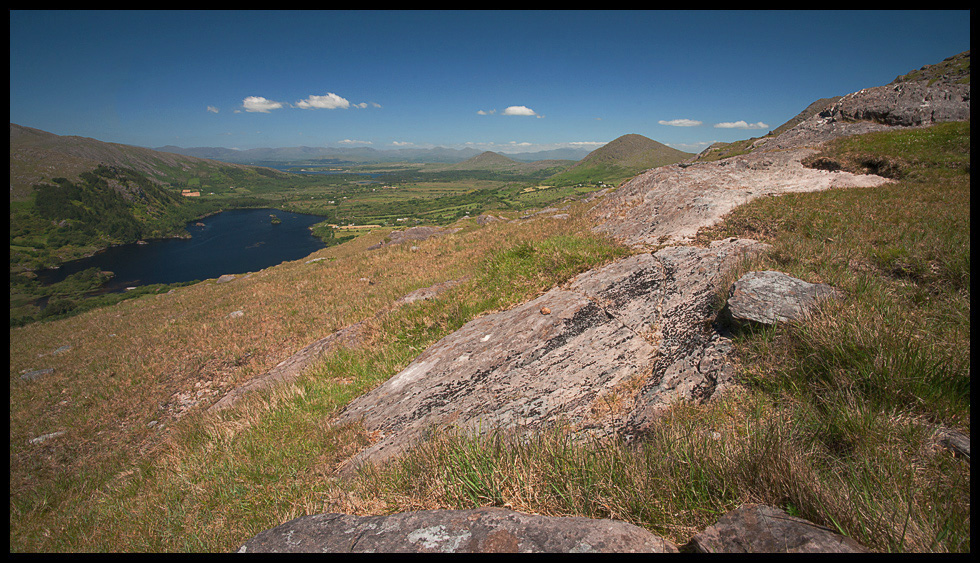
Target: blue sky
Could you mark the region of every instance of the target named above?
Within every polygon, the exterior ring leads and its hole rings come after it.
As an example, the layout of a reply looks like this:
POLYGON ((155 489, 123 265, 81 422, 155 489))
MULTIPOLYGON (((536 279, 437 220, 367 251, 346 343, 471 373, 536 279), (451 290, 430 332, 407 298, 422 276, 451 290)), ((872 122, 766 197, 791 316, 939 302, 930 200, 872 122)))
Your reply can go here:
POLYGON ((635 133, 695 153, 713 142, 760 136, 791 118, 816 99, 889 83, 898 75, 970 49, 970 11, 613 11, 10 11, 10 122, 63 135, 77 135, 138 146, 221 146, 241 149, 292 146, 369 146, 376 149, 439 146, 517 152, 574 146, 592 149, 623 134, 635 133))

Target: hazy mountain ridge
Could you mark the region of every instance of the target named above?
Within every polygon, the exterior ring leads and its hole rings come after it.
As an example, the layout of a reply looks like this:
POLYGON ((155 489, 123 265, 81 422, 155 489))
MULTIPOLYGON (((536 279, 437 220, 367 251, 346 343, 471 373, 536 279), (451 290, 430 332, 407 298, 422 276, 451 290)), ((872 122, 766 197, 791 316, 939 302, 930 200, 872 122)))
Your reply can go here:
MULTIPOLYGON (((271 162, 283 163, 322 160, 327 159, 352 163, 406 162, 421 163, 460 163, 479 155, 482 151, 470 147, 459 149, 440 147, 426 148, 376 149, 369 147, 311 147, 305 146, 274 148, 260 148, 240 150, 218 147, 197 147, 185 148, 169 145, 154 150, 241 164, 271 162)), ((520 153, 500 153, 518 161, 559 160, 579 160, 587 154, 587 149, 561 148, 549 150, 520 153)))

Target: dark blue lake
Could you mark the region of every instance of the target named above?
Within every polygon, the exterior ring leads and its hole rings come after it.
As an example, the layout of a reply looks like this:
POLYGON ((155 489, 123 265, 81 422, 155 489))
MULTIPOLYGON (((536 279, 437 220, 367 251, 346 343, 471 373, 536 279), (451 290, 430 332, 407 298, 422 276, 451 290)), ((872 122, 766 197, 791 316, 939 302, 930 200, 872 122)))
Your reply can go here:
POLYGON ((108 282, 103 291, 123 291, 126 287, 158 283, 166 284, 187 281, 214 278, 224 274, 236 274, 260 270, 283 262, 302 258, 326 245, 310 233, 309 227, 323 220, 323 217, 271 209, 241 209, 227 211, 188 224, 186 228, 193 238, 152 240, 143 245, 131 244, 109 248, 90 257, 66 263, 58 269, 37 272, 41 283, 54 283, 73 273, 93 267, 114 272, 116 276, 108 282), (270 214, 274 214, 282 221, 278 224, 272 224, 270 214))

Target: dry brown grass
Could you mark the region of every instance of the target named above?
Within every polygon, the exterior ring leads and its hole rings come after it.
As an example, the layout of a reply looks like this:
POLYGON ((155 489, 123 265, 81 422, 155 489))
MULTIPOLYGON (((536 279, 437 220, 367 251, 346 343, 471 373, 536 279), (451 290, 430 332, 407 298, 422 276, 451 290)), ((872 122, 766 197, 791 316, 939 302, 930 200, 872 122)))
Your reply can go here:
MULTIPOLYGON (((479 228, 470 220, 461 232, 407 245, 394 245, 367 252, 385 233, 373 233, 297 260, 216 285, 213 280, 175 290, 172 294, 148 296, 50 323, 36 323, 10 331, 11 544, 18 549, 182 549, 175 543, 152 544, 133 528, 122 537, 103 532, 74 537, 65 530, 90 530, 92 526, 76 519, 94 517, 86 502, 95 491, 140 481, 146 492, 109 493, 114 502, 167 505, 167 495, 208 473, 194 458, 204 452, 215 453, 267 423, 291 403, 307 401, 301 384, 251 398, 221 417, 203 416, 202 410, 232 388, 264 372, 313 341, 392 306, 395 300, 415 289, 466 276, 491 252, 563 233, 581 232, 586 224, 578 217, 562 221, 545 219, 492 224, 479 228), (20 378, 19 373, 44 367, 53 367, 55 372, 30 382, 20 378), (30 439, 64 429, 64 434, 40 444, 29 444, 30 439), (54 356, 50 352, 65 344, 71 349, 54 356), (121 494, 147 498, 118 501, 121 494), (229 314, 240 309, 245 315, 233 319, 229 314)), ((349 456, 357 434, 338 433, 317 423, 307 437, 312 440, 321 433, 333 443, 311 463, 319 473, 349 456)), ((384 375, 329 377, 330 408, 335 409, 384 375)), ((363 345, 368 351, 390 344, 392 332, 405 329, 394 320, 369 322, 363 345)), ((395 373, 411 349, 384 359, 373 369, 395 373)), ((469 288, 469 298, 485 297, 493 288, 469 288)), ((422 324, 446 324, 434 317, 422 324)), ((270 518, 282 516, 277 508, 269 511, 270 518)), ((205 483, 197 494, 217 486, 205 483)), ((227 538, 228 530, 214 537, 227 538)))

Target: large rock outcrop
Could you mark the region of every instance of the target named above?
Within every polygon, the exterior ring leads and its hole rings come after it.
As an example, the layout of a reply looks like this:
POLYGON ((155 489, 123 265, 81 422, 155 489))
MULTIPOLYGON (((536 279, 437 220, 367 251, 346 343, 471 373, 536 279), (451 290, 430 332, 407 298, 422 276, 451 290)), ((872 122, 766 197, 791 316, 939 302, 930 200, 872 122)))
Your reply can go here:
POLYGON ((382 462, 405 450, 434 426, 447 425, 484 432, 501 427, 530 430, 562 420, 579 429, 597 432, 641 432, 658 411, 674 400, 705 400, 732 381, 733 369, 727 359, 730 342, 710 328, 715 291, 721 275, 746 253, 759 251, 765 246, 746 239, 729 239, 705 248, 686 247, 666 248, 654 254, 638 254, 585 273, 531 301, 502 312, 475 319, 425 350, 413 363, 381 385, 351 402, 335 422, 359 422, 381 438, 349 461, 348 470, 363 462, 382 462), (617 397, 615 406, 605 399, 617 397))
POLYGON ((359 516, 336 513, 303 516, 259 533, 241 546, 238 553, 294 553, 301 552, 340 553, 368 552, 409 553, 793 553, 867 553, 871 551, 852 539, 776 508, 757 504, 745 504, 725 515, 679 548, 667 540, 635 525, 616 520, 530 515, 501 508, 481 508, 466 510, 427 510, 375 516, 359 516))
POLYGON ((931 84, 925 81, 914 82, 902 82, 866 89, 844 96, 819 114, 821 118, 848 121, 871 121, 891 126, 911 126, 930 125, 937 122, 970 120, 970 85, 941 82, 931 84))
POLYGON ((621 521, 575 517, 552 517, 524 514, 501 508, 479 508, 470 510, 428 510, 377 516, 361 516, 333 513, 300 517, 260 533, 241 546, 239 553, 339 552, 443 553, 677 553, 675 545, 643 529, 621 521))
POLYGON ((853 174, 848 172, 819 170, 803 166, 802 159, 817 152, 814 148, 798 148, 768 152, 761 151, 729 158, 721 161, 668 166, 650 170, 631 179, 597 203, 592 212, 597 231, 606 233, 630 246, 641 247, 690 242, 700 228, 715 223, 736 207, 758 197, 794 192, 815 191, 838 187, 871 187, 892 181, 878 176, 853 174))

